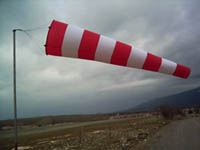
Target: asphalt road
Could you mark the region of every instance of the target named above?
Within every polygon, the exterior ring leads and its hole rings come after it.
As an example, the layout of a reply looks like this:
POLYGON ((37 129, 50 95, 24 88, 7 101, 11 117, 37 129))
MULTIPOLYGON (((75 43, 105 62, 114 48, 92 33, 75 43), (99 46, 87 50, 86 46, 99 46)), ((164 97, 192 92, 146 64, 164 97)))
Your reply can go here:
POLYGON ((183 120, 176 121, 170 124, 166 127, 164 128, 153 137, 152 141, 151 141, 145 146, 145 150, 200 150, 200 117, 196 118, 194 118, 183 120))

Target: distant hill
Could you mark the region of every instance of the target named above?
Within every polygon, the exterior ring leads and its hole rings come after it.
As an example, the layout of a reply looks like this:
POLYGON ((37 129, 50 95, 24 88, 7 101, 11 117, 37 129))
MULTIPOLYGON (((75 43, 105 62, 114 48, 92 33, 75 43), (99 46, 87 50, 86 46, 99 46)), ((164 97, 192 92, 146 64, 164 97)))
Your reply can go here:
POLYGON ((158 107, 162 105, 168 105, 170 106, 179 108, 184 107, 196 107, 196 106, 200 107, 200 87, 193 89, 169 96, 164 97, 156 99, 151 100, 147 102, 145 102, 127 110, 121 112, 134 112, 149 111, 153 110, 158 107))

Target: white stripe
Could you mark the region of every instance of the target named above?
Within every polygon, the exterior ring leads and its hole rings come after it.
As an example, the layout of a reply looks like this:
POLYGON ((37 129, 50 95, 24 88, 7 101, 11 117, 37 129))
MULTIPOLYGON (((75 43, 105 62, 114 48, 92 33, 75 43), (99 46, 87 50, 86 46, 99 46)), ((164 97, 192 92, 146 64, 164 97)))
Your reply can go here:
POLYGON ((166 59, 162 58, 162 62, 160 68, 158 72, 169 74, 173 74, 175 72, 177 64, 176 63, 166 59))
POLYGON ((95 55, 95 60, 107 63, 110 63, 113 52, 115 47, 116 41, 112 39, 105 36, 101 35, 98 44, 95 55))
POLYGON ((132 67, 141 69, 143 66, 147 56, 147 52, 136 48, 134 47, 132 47, 131 53, 128 60, 127 65, 128 67, 132 67))
POLYGON ((80 28, 75 26, 69 25, 68 26, 65 33, 63 42, 62 47, 62 56, 77 58, 78 58, 78 51, 79 47, 82 37, 83 33, 83 29, 80 28))

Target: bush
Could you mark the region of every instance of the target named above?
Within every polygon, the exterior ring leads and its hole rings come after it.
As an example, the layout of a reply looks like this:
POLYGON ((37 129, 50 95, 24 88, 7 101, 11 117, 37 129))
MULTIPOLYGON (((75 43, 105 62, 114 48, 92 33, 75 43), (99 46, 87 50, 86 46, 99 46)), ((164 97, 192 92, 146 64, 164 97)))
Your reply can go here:
POLYGON ((175 114, 177 115, 181 115, 179 116, 185 117, 186 116, 182 109, 178 108, 175 110, 175 114))
POLYGON ((163 118, 168 119, 173 119, 175 115, 175 112, 173 108, 169 106, 160 106, 160 110, 161 114, 163 117, 163 118))
POLYGON ((200 112, 200 108, 195 108, 194 110, 195 114, 199 114, 200 112))
POLYGON ((194 112, 190 109, 188 112, 188 114, 192 114, 194 112))

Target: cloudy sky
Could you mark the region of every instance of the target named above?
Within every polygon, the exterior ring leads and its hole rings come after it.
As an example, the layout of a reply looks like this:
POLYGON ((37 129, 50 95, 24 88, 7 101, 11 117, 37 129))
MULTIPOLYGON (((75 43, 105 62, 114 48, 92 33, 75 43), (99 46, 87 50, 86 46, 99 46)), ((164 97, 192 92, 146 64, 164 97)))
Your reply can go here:
POLYGON ((37 0, 33 1, 23 0, 19 1, 5 0, 0 0, 0 90, 0 119, 5 119, 12 118, 13 114, 12 49, 12 29, 16 28, 29 29, 28 35, 23 32, 17 32, 17 95, 18 117, 27 117, 43 115, 76 114, 85 113, 101 113, 127 109, 145 101, 164 96, 195 88, 200 85, 200 22, 200 1, 196 0, 170 0, 166 1, 144 0, 137 1, 135 0, 120 1, 116 0, 103 0, 99 1, 85 0, 76 0, 41 1, 37 0), (88 61, 68 58, 50 56, 46 56, 44 46, 49 25, 53 19, 75 25, 108 36, 112 38, 129 44, 157 55, 187 66, 191 68, 192 72, 191 76, 187 80, 162 74, 135 69, 88 61))

